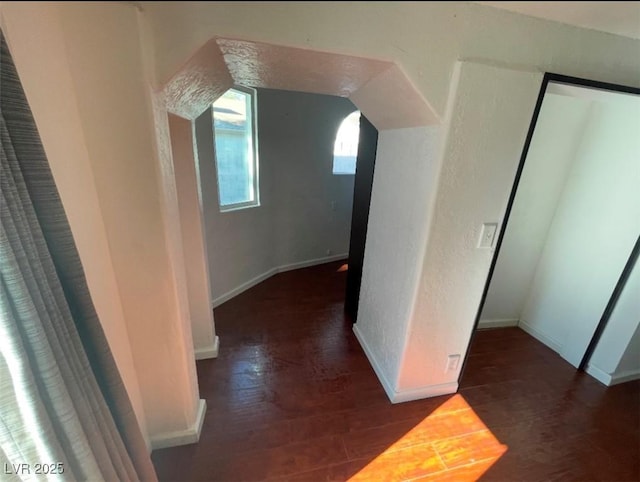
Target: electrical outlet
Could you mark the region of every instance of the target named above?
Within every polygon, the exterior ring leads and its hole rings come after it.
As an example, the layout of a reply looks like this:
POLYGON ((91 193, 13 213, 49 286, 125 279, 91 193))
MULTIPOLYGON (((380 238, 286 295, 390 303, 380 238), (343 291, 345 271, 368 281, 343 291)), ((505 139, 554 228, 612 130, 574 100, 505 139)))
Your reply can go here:
POLYGON ((448 355, 446 366, 446 370, 444 371, 448 372, 455 371, 458 367, 460 359, 460 355, 458 354, 448 355))

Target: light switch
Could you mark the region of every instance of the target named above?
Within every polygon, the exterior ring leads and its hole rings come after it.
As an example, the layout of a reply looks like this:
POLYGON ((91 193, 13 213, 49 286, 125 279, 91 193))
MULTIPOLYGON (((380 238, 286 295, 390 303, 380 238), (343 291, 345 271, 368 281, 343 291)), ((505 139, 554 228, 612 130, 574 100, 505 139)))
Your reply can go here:
POLYGON ((497 232, 497 223, 484 223, 482 227, 480 238, 478 244, 478 248, 493 248, 497 232))

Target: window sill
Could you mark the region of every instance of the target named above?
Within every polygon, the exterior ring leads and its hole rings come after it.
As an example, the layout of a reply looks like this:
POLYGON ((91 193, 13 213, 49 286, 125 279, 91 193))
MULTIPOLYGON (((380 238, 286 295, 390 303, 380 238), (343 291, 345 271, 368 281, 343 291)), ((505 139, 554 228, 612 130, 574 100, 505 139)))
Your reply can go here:
POLYGON ((251 208, 260 207, 260 201, 250 201, 252 202, 234 204, 225 206, 220 206, 220 212, 225 213, 237 211, 251 208))

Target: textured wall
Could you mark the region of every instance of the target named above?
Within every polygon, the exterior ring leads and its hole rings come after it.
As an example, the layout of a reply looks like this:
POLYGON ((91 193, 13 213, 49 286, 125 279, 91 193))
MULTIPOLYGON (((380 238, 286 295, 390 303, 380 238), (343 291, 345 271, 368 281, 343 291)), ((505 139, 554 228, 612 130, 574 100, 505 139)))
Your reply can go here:
POLYGON ((401 366, 403 353, 415 295, 415 290, 420 274, 420 265, 414 261, 420 258, 426 244, 428 223, 430 214, 428 207, 436 189, 437 161, 441 139, 440 129, 435 127, 380 131, 379 137, 365 253, 358 318, 355 330, 390 398, 395 401, 399 401, 396 382, 401 366))
POLYGON ((417 397, 455 391, 460 368, 445 373, 447 355, 465 355, 492 256, 490 250, 476 248, 483 222, 500 222, 503 215, 540 86, 542 75, 538 73, 516 71, 472 63, 460 63, 454 74, 454 83, 458 86, 452 93, 437 193, 425 255, 421 261, 422 271, 397 390, 413 392, 417 397))
MULTIPOLYGON (((640 65, 635 61, 639 42, 631 39, 520 15, 468 2, 378 2, 371 4, 352 2, 333 4, 321 2, 276 2, 258 5, 250 2, 142 2, 145 16, 153 31, 156 54, 156 79, 163 83, 176 72, 191 55, 214 36, 255 41, 324 52, 333 52, 395 62, 439 117, 443 119, 454 62, 459 59, 482 61, 522 69, 549 71, 622 83, 640 85, 640 65)), ((339 76, 342 70, 338 67, 330 70, 339 76)), ((306 71, 302 68, 296 75, 304 76, 306 71)))

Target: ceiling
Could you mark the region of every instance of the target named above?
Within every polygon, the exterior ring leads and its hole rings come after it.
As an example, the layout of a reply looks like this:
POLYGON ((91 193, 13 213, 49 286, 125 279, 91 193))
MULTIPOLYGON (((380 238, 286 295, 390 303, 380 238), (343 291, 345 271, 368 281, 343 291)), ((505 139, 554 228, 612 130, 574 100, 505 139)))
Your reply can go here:
POLYGON ((610 33, 640 40, 640 2, 636 1, 622 2, 618 1, 602 2, 593 1, 589 2, 548 1, 522 2, 479 1, 474 3, 559 22, 566 24, 610 33))

